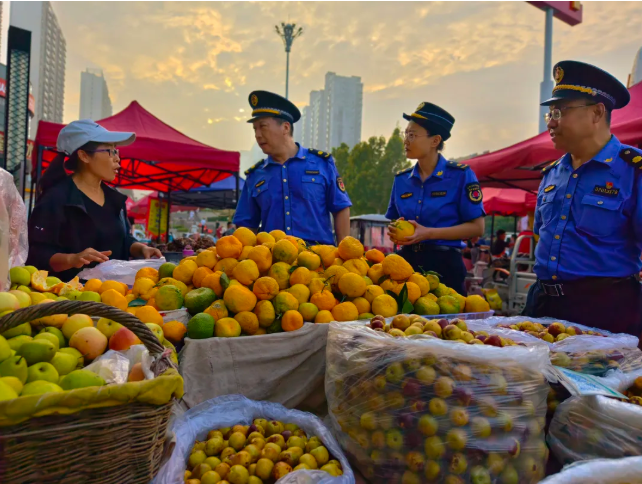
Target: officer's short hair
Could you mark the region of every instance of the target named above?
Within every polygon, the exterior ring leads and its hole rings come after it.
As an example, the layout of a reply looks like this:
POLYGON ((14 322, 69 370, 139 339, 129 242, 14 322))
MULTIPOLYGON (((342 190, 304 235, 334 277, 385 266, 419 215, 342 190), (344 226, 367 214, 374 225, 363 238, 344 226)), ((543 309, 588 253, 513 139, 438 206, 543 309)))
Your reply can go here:
POLYGON ((290 136, 293 137, 293 133, 294 129, 293 123, 281 118, 273 118, 280 126, 284 124, 284 123, 288 123, 290 126, 290 136))
POLYGON ((607 108, 605 108, 605 120, 608 127, 612 126, 611 125, 611 117, 612 111, 607 108))

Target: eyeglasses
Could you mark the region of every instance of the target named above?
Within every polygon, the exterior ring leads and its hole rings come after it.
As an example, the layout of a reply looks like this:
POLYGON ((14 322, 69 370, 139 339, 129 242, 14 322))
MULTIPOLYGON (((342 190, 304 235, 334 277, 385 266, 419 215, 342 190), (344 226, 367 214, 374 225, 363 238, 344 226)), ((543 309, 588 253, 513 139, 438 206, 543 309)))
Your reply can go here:
POLYGON ((410 132, 411 133, 405 133, 405 132, 401 134, 401 135, 403 139, 409 142, 413 142, 416 138, 425 137, 431 137, 427 135, 423 135, 410 132))
POLYGON ((97 153, 98 152, 105 152, 109 153, 109 156, 113 158, 118 157, 119 157, 119 150, 115 148, 106 148, 108 149, 104 149, 90 150, 89 152, 97 153))
POLYGON ((557 121, 560 120, 563 114, 563 111, 576 108, 582 108, 592 106, 596 104, 585 104, 587 105, 569 106, 554 109, 548 113, 544 113, 544 118, 547 123, 553 120, 557 121))

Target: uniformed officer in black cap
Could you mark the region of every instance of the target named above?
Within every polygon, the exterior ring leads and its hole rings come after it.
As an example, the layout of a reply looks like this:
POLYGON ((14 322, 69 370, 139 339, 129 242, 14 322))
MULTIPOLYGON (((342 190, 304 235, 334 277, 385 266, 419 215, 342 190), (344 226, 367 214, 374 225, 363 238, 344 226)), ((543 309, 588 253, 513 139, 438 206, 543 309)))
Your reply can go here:
POLYGON ((281 230, 290 235, 301 238, 311 244, 317 243, 334 245, 349 235, 351 202, 331 155, 315 149, 301 147, 293 140, 293 126, 300 118, 300 112, 294 104, 279 95, 264 91, 253 91, 249 97, 253 117, 248 122, 253 124, 256 142, 267 156, 245 172, 246 180, 233 221, 237 226, 266 231, 281 230), (334 225, 337 241, 333 236, 330 214, 334 216, 334 225))
POLYGON ((555 86, 551 98, 544 103, 550 110, 546 117, 551 138, 556 148, 567 152, 564 156, 543 169, 543 178, 538 192, 534 229, 540 238, 535 252, 538 281, 531 287, 525 314, 537 317, 548 316, 617 332, 625 332, 640 337, 642 310, 642 290, 636 277, 642 266, 640 256, 642 249, 642 151, 623 144, 610 131, 612 111, 626 106, 630 99, 629 91, 612 75, 594 66, 576 61, 562 61, 554 67, 555 86))
MULTIPOLYGON (((397 243, 403 246, 400 254, 418 271, 435 271, 441 275, 441 281, 462 295, 466 294, 464 282, 467 273, 461 253, 462 240, 483 235, 485 214, 482 201, 482 192, 476 176, 467 164, 447 161, 441 153, 445 141, 449 139, 455 120, 453 116, 443 109, 431 103, 423 102, 411 115, 402 115, 409 122, 404 135, 404 145, 407 158, 419 160, 415 166, 399 172, 395 178, 386 217, 390 219, 405 219, 415 226, 415 234, 397 243)), ((391 238, 396 239, 394 226, 389 226, 391 238)))

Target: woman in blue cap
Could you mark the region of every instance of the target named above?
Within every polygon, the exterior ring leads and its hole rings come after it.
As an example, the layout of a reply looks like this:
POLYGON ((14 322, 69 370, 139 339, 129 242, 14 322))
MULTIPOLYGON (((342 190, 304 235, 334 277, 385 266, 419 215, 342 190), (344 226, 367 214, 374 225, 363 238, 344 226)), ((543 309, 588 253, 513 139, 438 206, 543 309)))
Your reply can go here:
POLYGON ((397 240, 396 228, 391 225, 389 231, 390 238, 402 247, 399 254, 407 260, 416 271, 433 271, 439 273, 441 282, 466 296, 464 281, 467 273, 461 254, 462 240, 484 235, 484 213, 481 188, 473 171, 465 164, 447 161, 441 153, 444 147, 444 142, 450 138, 450 133, 455 120, 453 116, 443 109, 431 103, 424 102, 410 115, 402 115, 409 122, 404 135, 404 146, 407 158, 418 160, 413 167, 400 171, 395 177, 386 217, 392 220, 408 220, 416 229, 412 236, 397 240))
POLYGON ((149 258, 162 256, 159 250, 140 243, 131 235, 125 204, 127 197, 103 182, 113 182, 120 168, 119 150, 115 147, 132 144, 135 139, 135 133, 111 132, 91 120, 73 121, 61 130, 57 142, 59 153, 44 173, 38 185, 38 200, 29 221, 29 253, 27 264, 35 266, 65 281, 72 279, 83 267, 113 259, 128 260, 130 256, 149 258))

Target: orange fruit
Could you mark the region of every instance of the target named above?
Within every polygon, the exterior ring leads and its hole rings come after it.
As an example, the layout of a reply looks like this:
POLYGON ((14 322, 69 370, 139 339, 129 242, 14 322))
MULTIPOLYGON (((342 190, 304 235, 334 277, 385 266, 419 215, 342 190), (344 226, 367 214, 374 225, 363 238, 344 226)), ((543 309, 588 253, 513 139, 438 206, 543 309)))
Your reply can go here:
POLYGON ((269 270, 272 264, 272 254, 269 248, 263 245, 258 245, 260 246, 252 247, 248 254, 248 259, 253 260, 256 264, 260 272, 263 273, 269 270))
POLYGON ((218 256, 223 259, 227 258, 231 258, 235 259, 239 257, 242 253, 243 245, 240 240, 233 236, 224 236, 219 239, 216 243, 216 248, 218 256))
POLYGON ((215 251, 206 250, 199 253, 196 258, 196 262, 199 267, 205 267, 211 269, 213 269, 216 264, 218 260, 215 251))
POLYGON ((191 284, 194 273, 198 269, 198 265, 192 260, 186 260, 184 259, 179 265, 174 268, 173 274, 173 278, 187 285, 191 284))
POLYGON ((363 297, 358 297, 351 301, 356 307, 358 311, 359 315, 370 312, 371 306, 370 302, 365 298, 363 297))
POLYGON ((212 289, 219 298, 223 295, 223 288, 220 282, 220 278, 223 273, 220 271, 216 271, 206 276, 201 282, 201 287, 206 287, 212 289))
MULTIPOLYGON (((128 305, 127 300, 123 294, 114 289, 109 289, 101 293, 101 299, 103 303, 117 308, 123 311, 127 311, 128 305)), ((153 297, 147 302, 153 301, 153 297)))
POLYGON ((145 267, 141 269, 136 273, 135 279, 137 279, 145 277, 151 279, 156 283, 159 281, 159 271, 151 267, 145 267))
POLYGON ((205 266, 201 266, 196 269, 193 276, 192 281, 195 287, 198 288, 202 287, 202 283, 205 278, 210 275, 214 273, 211 269, 205 266))
POLYGON ((386 317, 391 317, 396 315, 398 311, 398 305, 395 299, 391 296, 387 294, 383 294, 376 297, 375 298, 372 303, 372 313, 376 315, 380 315, 386 317))
POLYGON ((182 323, 178 321, 174 320, 175 321, 170 321, 162 326, 162 328, 165 338, 174 343, 179 343, 183 338, 187 330, 186 326, 182 323))
POLYGON ((368 269, 367 276, 371 279, 373 283, 378 285, 381 278, 385 276, 382 264, 376 263, 368 269))
POLYGON ((361 276, 366 276, 370 267, 366 261, 362 259, 351 259, 344 262, 342 266, 350 272, 357 274, 361 276))
POLYGON ((306 285, 300 284, 296 284, 285 290, 296 297, 300 304, 306 303, 309 299, 310 295, 310 290, 306 285))
POLYGON ((255 246, 257 242, 257 237, 252 230, 245 227, 238 227, 233 234, 234 238, 235 237, 241 242, 243 246, 255 246))
POLYGON ((255 281, 253 288, 253 292, 259 300, 270 300, 274 298, 279 292, 280 288, 276 280, 271 277, 261 277, 255 281))
POLYGON ((295 244, 286 239, 282 239, 275 244, 272 250, 273 259, 278 262, 284 262, 291 265, 297 258, 298 254, 298 250, 295 244))
POLYGON ((319 308, 320 311, 326 310, 330 311, 336 304, 336 300, 334 296, 330 291, 326 289, 318 293, 312 295, 310 302, 319 308))
POLYGON ((352 259, 356 259, 361 258, 364 254, 364 248, 362 243, 354 237, 348 236, 343 239, 339 244, 338 249, 338 256, 345 261, 352 259))
POLYGON ((268 276, 276 280, 281 290, 287 289, 289 287, 290 269, 290 265, 284 262, 278 262, 271 266, 268 272, 268 276))
POLYGON ((333 307, 331 311, 333 316, 335 320, 341 322, 358 320, 359 312, 356 306, 351 302, 346 301, 337 305, 333 307))
POLYGON ((324 273, 324 276, 327 282, 331 284, 333 288, 338 289, 338 283, 341 277, 349 272, 348 270, 341 266, 334 265, 329 267, 328 267, 324 273))
POLYGON ((254 293, 244 286, 240 285, 230 285, 225 292, 223 297, 226 307, 233 313, 238 313, 244 311, 252 311, 256 305, 257 297, 254 293))
POLYGON ((101 294, 109 290, 114 290, 118 292, 125 297, 126 289, 124 289, 122 283, 111 280, 107 281, 103 282, 98 292, 101 294))
POLYGON ((297 249, 299 254, 306 250, 306 246, 305 242, 301 239, 296 237, 290 236, 286 236, 285 239, 286 240, 290 241, 297 249))
POLYGON ((237 258, 224 258, 217 263, 215 267, 215 271, 225 272, 228 277, 232 277, 234 269, 238 263, 237 258))
POLYGON ((260 327, 267 328, 271 326, 275 319, 276 315, 274 307, 271 301, 265 300, 260 300, 257 304, 253 312, 257 316, 260 327))
POLYGON ((411 282, 415 284, 419 287, 421 292, 421 296, 425 296, 430 290, 430 284, 428 280, 424 276, 419 273, 414 273, 409 277, 408 282, 411 282))
POLYGON ((390 278, 397 281, 408 279, 414 272, 412 266, 402 257, 396 254, 387 255, 382 263, 383 270, 386 275, 390 275, 390 278))
POLYGON ((380 263, 384 260, 385 256, 382 252, 376 249, 369 249, 365 254, 366 259, 376 264, 376 263, 380 263))
POLYGON ((304 267, 311 271, 314 271, 319 268, 321 264, 321 260, 320 256, 308 250, 302 252, 298 255, 297 262, 298 267, 304 267))
POLYGON ((158 311, 154 308, 150 306, 137 307, 135 315, 139 319, 144 323, 153 323, 157 324, 162 327, 164 324, 163 318, 158 311))
POLYGON ((248 259, 249 254, 252 250, 255 247, 251 246, 244 246, 241 254, 238 258, 238 262, 248 259))
POLYGON ((374 285, 369 285, 366 287, 366 291, 364 295, 365 298, 371 305, 374 299, 374 298, 385 293, 384 289, 382 287, 372 284, 374 285))
POLYGON ((259 270, 256 263, 252 260, 248 259, 240 262, 236 265, 233 271, 233 277, 235 278, 244 285, 248 286, 250 285, 259 278, 259 270))
POLYGON ((303 318, 301 314, 297 311, 293 310, 289 310, 282 316, 281 325, 283 330, 287 332, 294 331, 301 328, 303 325, 303 318))
POLYGON ((211 315, 215 321, 223 318, 228 317, 229 314, 224 302, 224 300, 220 299, 213 302, 209 307, 205 309, 205 313, 211 315))
POLYGON ((354 273, 350 272, 340 277, 338 284, 338 287, 341 293, 349 297, 356 297, 363 296, 366 290, 366 283, 365 279, 361 276, 354 273))
POLYGON ((317 313, 317 314, 314 320, 314 322, 318 324, 321 323, 329 323, 335 320, 331 312, 327 310, 322 310, 317 313))
POLYGON ((259 321, 257 315, 252 312, 247 311, 243 311, 235 315, 234 318, 240 325, 242 329, 243 333, 250 335, 255 334, 259 327, 259 321))
POLYGON ((312 275, 309 269, 305 267, 299 267, 294 270, 290 276, 290 285, 300 284, 307 285, 311 283, 312 275))
POLYGON ((271 247, 273 247, 276 242, 275 238, 273 236, 266 232, 259 232, 256 237, 256 246, 266 244, 271 247))
POLYGON ((268 233, 274 238, 275 242, 277 242, 286 237, 286 233, 280 230, 274 230, 268 233))
POLYGON ((102 281, 98 279, 91 279, 86 282, 86 283, 84 287, 84 291, 86 291, 99 292, 100 288, 102 285, 102 281))

